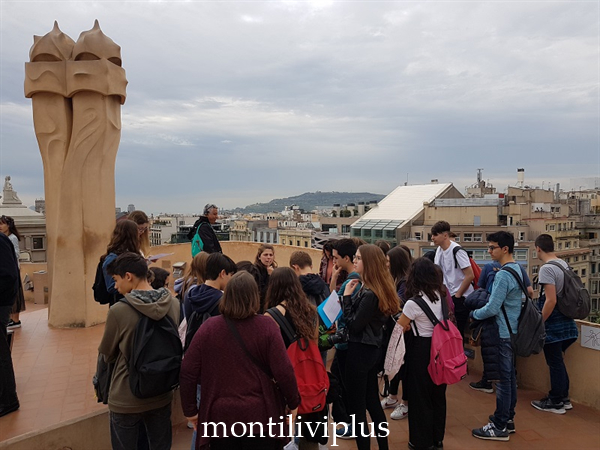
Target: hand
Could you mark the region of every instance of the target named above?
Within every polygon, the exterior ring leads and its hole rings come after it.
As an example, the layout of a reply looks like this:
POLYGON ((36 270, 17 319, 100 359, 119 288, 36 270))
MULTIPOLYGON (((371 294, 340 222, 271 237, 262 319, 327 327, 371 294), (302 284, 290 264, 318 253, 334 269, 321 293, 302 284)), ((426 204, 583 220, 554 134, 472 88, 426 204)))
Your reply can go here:
POLYGON ((344 292, 343 296, 350 295, 354 292, 354 291, 360 280, 354 279, 347 283, 344 292))
POLYGON ((332 273, 332 280, 337 280, 338 277, 342 269, 338 265, 334 263, 332 273))
POLYGON ((197 431, 198 419, 198 414, 197 414, 192 417, 186 417, 187 421, 193 424, 193 428, 196 432, 197 431))
POLYGON ((267 267, 267 271, 270 276, 274 270, 274 267, 271 265, 267 267))

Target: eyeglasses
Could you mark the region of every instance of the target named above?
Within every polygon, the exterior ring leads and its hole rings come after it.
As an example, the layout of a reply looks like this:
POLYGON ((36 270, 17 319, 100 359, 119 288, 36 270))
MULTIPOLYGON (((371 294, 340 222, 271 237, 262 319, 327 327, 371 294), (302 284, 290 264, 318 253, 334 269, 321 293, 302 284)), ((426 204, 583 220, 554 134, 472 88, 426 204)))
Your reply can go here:
POLYGON ((488 246, 488 250, 491 251, 492 251, 498 248, 502 248, 499 246, 488 246))

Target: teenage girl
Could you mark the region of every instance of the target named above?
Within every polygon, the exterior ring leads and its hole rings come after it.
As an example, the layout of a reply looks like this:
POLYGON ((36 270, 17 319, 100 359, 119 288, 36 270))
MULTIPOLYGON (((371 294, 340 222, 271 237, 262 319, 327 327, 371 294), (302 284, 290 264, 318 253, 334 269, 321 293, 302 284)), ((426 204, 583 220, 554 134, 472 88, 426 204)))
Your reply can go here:
POLYGON ((139 210, 135 210, 129 214, 128 219, 133 221, 136 223, 138 231, 138 236, 140 244, 140 249, 142 256, 147 257, 150 249, 149 230, 149 220, 147 216, 144 212, 139 210))
POLYGON ((111 307, 121 296, 115 288, 115 283, 112 277, 108 275, 107 269, 108 265, 114 261, 120 254, 127 252, 132 252, 141 254, 138 233, 138 227, 136 223, 128 219, 117 222, 105 255, 101 257, 104 277, 107 291, 114 296, 114 302, 110 303, 111 307))
POLYGON ((259 247, 254 264, 257 270, 257 282, 259 289, 261 304, 261 313, 264 313, 265 307, 265 299, 270 275, 278 266, 274 258, 274 247, 270 244, 263 244, 259 247))
POLYGON ((354 258, 354 270, 361 276, 362 286, 356 295, 352 296, 359 280, 352 280, 346 285, 343 295, 343 310, 349 336, 348 351, 345 373, 346 389, 349 395, 348 402, 349 414, 355 414, 357 428, 353 430, 359 450, 370 450, 370 436, 376 436, 380 450, 388 450, 388 433, 386 418, 379 400, 377 371, 377 364, 385 350, 383 346, 383 327, 389 317, 399 312, 399 302, 393 279, 388 269, 385 255, 377 245, 367 244, 359 247, 354 258), (369 428, 366 417, 367 409, 374 426, 369 428))
POLYGON ((424 256, 415 260, 412 265, 407 278, 406 295, 408 299, 398 322, 407 331, 412 328, 412 338, 406 340, 406 354, 405 358, 407 394, 411 409, 408 419, 409 423, 409 448, 418 449, 442 448, 445 430, 446 412, 446 385, 437 385, 433 383, 427 369, 430 359, 430 353, 433 330, 434 326, 418 304, 412 298, 421 297, 439 320, 443 320, 442 304, 446 296, 446 290, 443 284, 443 275, 441 270, 437 270, 433 262, 424 256))

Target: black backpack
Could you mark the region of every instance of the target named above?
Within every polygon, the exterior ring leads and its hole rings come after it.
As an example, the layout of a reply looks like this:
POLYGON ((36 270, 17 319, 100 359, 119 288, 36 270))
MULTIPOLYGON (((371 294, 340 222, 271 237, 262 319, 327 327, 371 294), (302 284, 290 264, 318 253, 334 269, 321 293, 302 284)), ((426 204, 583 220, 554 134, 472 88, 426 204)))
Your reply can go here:
POLYGON ((107 304, 112 305, 116 303, 120 299, 124 298, 122 294, 118 293, 116 294, 112 294, 107 291, 103 269, 104 258, 101 258, 97 266, 95 278, 92 288, 94 293, 94 297, 95 301, 101 304, 107 304))
POLYGON ((506 270, 516 279, 526 298, 521 302, 521 309, 518 321, 518 327, 516 335, 512 331, 504 305, 502 305, 502 310, 510 335, 511 343, 516 356, 527 357, 533 354, 538 354, 543 350, 546 334, 543 318, 541 313, 535 306, 529 296, 526 288, 518 273, 509 267, 504 267, 500 270, 506 270))
POLYGON ((124 299, 120 301, 129 305, 138 313, 140 317, 136 326, 133 345, 128 360, 129 380, 131 392, 138 398, 150 398, 164 394, 176 388, 179 384, 179 376, 183 352, 178 332, 178 328, 172 319, 165 315, 161 320, 154 320, 138 311, 124 299))
POLYGON ((103 270, 103 266, 104 258, 101 258, 97 266, 95 278, 92 289, 93 289, 95 301, 101 304, 113 304, 115 301, 115 296, 107 291, 106 287, 104 274, 103 270))
POLYGON ((559 311, 568 318, 575 319, 584 319, 590 314, 591 306, 591 301, 589 292, 584 286, 579 276, 575 274, 571 267, 565 269, 561 264, 556 261, 549 261, 546 263, 560 268, 564 274, 564 280, 563 289, 561 295, 557 295, 557 306, 559 311))
POLYGON ((212 309, 201 314, 197 311, 193 311, 187 324, 187 328, 185 338, 184 353, 186 352, 190 345, 194 336, 203 323, 207 321, 210 318, 215 316, 219 314, 218 309, 220 300, 215 303, 212 309))

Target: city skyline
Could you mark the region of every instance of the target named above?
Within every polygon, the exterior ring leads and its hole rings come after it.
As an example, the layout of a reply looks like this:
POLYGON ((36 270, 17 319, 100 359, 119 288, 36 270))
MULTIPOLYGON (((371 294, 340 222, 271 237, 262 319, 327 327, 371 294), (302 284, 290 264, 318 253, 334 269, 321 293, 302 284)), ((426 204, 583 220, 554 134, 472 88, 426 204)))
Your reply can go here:
POLYGON ((516 168, 525 168, 525 184, 543 187, 559 183, 564 190, 577 189, 570 179, 600 177, 598 7, 592 3, 505 3, 441 2, 433 3, 300 1, 269 2, 1 2, 2 63, 0 85, 0 176, 11 175, 25 205, 44 195, 42 164, 33 129, 31 101, 23 96, 24 67, 34 36, 46 34, 56 19, 63 31, 75 39, 98 19, 105 34, 122 47, 123 64, 129 81, 127 101, 123 107, 122 136, 116 166, 117 207, 132 203, 146 211, 198 212, 210 201, 228 209, 314 191, 367 191, 385 195, 401 184, 426 184, 432 179, 453 183, 461 192, 476 181, 477 168, 501 193, 505 186, 516 184, 516 168))

